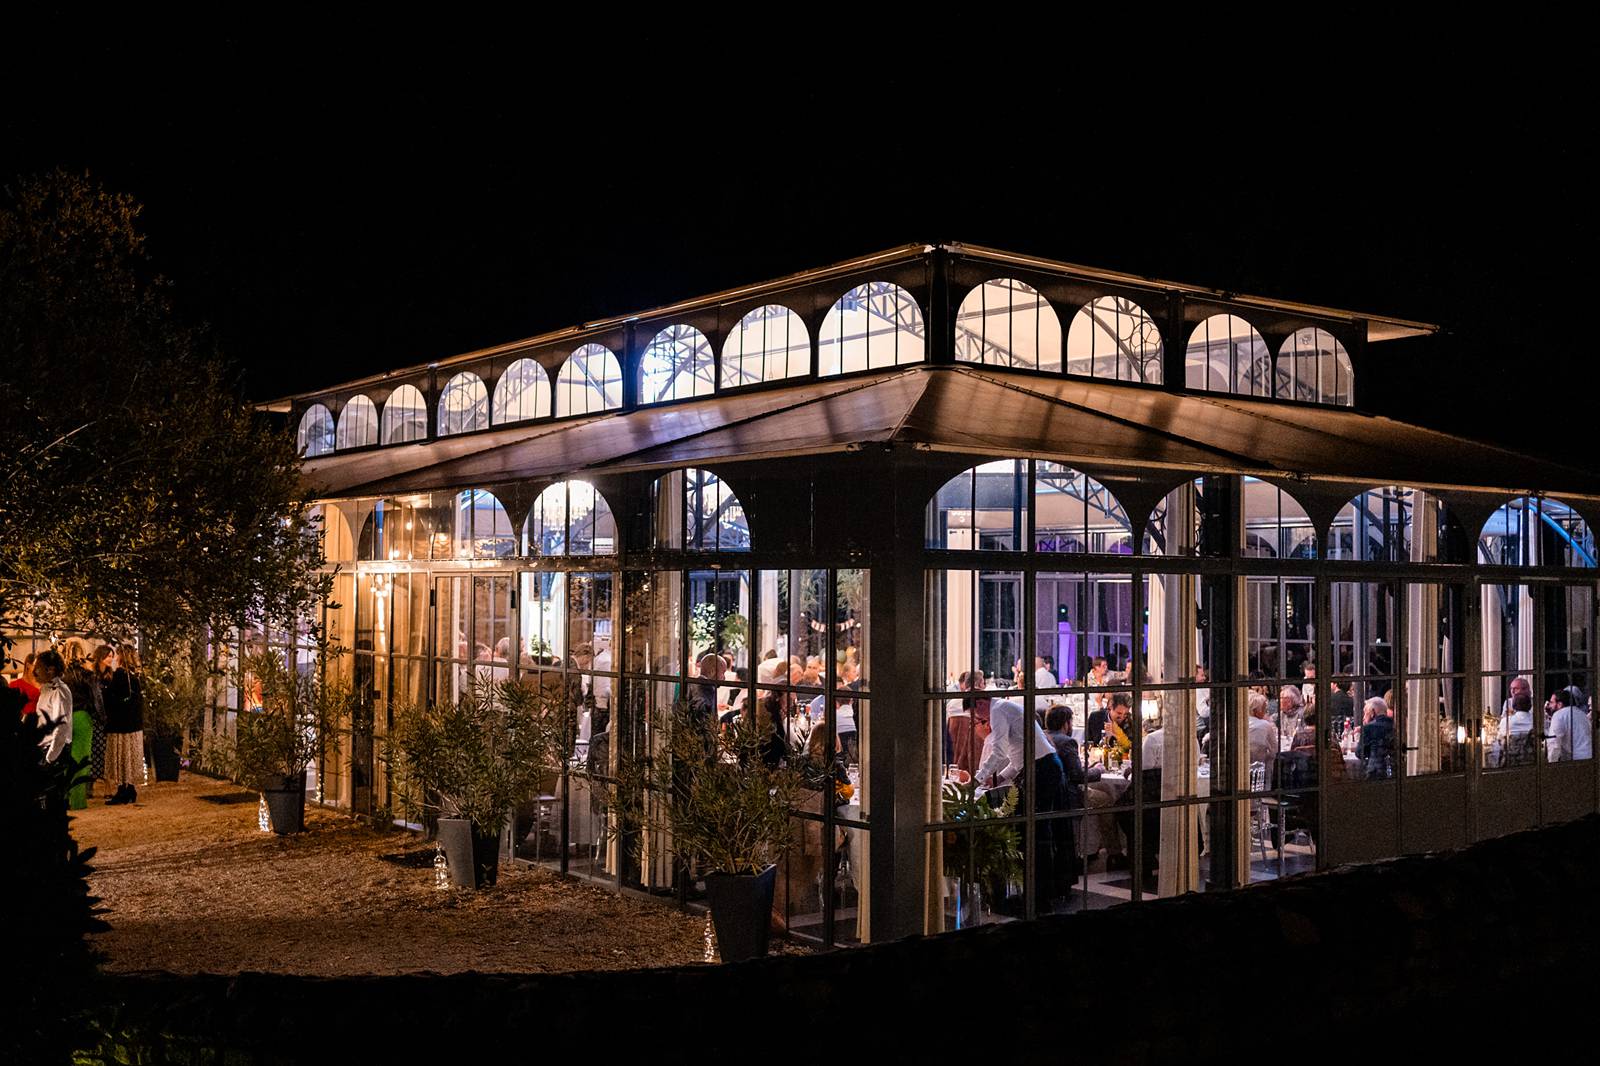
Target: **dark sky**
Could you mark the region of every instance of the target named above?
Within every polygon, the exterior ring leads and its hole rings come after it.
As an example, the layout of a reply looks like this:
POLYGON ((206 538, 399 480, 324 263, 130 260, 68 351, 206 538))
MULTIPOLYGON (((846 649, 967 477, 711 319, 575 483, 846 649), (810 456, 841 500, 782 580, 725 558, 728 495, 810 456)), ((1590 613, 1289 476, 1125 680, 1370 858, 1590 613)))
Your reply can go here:
POLYGON ((1474 67, 1406 54, 1352 56, 1341 78, 1296 79, 1294 62, 1265 63, 1226 83, 1183 64, 1171 85, 1036 69, 1025 75, 999 55, 984 67, 944 61, 925 39, 900 60, 833 78, 734 35, 689 52, 652 37, 558 63, 552 37, 537 46, 486 35, 388 49, 239 35, 131 55, 113 38, 75 51, 72 78, 46 45, 28 70, 13 69, 0 130, 0 178, 65 164, 143 200, 152 250, 189 316, 209 321, 260 399, 830 262, 907 241, 960 240, 1227 289, 1443 323, 1442 338, 1380 346, 1358 391, 1371 409, 1541 451, 1565 452, 1542 412, 1587 398, 1593 357, 1577 326, 1586 304, 1595 229, 1587 151, 1595 130, 1556 58, 1538 79, 1491 84, 1474 67), (713 60, 741 55, 736 77, 713 60))

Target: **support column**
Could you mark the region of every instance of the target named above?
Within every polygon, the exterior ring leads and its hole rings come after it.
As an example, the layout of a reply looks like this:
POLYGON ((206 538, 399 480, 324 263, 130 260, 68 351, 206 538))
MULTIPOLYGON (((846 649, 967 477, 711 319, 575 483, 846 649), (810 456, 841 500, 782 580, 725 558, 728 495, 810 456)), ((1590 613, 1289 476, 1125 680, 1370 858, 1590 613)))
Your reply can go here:
POLYGON ((872 676, 870 680, 872 735, 866 772, 873 801, 870 840, 870 928, 875 942, 924 932, 926 853, 924 827, 927 821, 930 765, 928 716, 923 702, 924 674, 923 515, 926 501, 921 479, 906 456, 891 456, 886 472, 881 542, 874 545, 870 580, 872 676))

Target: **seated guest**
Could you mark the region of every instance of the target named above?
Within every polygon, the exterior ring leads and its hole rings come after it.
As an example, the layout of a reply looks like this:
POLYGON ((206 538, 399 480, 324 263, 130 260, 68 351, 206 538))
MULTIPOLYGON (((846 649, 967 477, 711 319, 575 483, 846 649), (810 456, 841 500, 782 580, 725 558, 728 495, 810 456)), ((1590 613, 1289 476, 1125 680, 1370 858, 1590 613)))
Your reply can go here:
POLYGON ((1394 725, 1383 698, 1373 697, 1366 701, 1363 710, 1363 726, 1356 756, 1363 762, 1366 779, 1384 779, 1393 777, 1394 725))
POLYGON ((1584 760, 1592 757, 1592 728, 1588 714, 1576 702, 1570 689, 1558 689, 1551 695, 1546 707, 1550 714, 1546 744, 1547 757, 1550 762, 1584 760))
POLYGON ((1529 687, 1525 684, 1519 692, 1514 686, 1510 707, 1510 712, 1506 717, 1502 727, 1503 747, 1502 765, 1526 765, 1534 762, 1532 700, 1529 687))
POLYGON ((1288 742, 1299 730, 1304 709, 1304 700, 1299 686, 1288 685, 1281 688, 1279 694, 1279 711, 1277 726, 1282 741, 1288 742))
POLYGON ((1290 744, 1290 750, 1314 755, 1317 745, 1317 717, 1314 708, 1305 708, 1301 716, 1301 724, 1294 734, 1290 744))
POLYGON ((1247 734, 1248 758, 1251 763, 1259 762, 1265 764, 1267 786, 1271 788, 1273 767, 1280 748, 1280 738, 1278 730, 1268 719, 1268 702, 1266 694, 1252 689, 1247 698, 1247 734))
POLYGON ((1086 723, 1085 743, 1092 746, 1099 744, 1114 745, 1126 753, 1131 752, 1131 740, 1128 733, 1131 719, 1131 694, 1118 692, 1111 695, 1109 709, 1096 710, 1090 714, 1086 723))
POLYGON ((1068 707, 1057 703, 1047 711, 1045 723, 1046 733, 1062 762, 1066 775, 1066 809, 1081 809, 1084 803, 1083 788, 1086 782, 1086 774, 1080 757, 1077 743, 1072 734, 1071 712, 1068 707))

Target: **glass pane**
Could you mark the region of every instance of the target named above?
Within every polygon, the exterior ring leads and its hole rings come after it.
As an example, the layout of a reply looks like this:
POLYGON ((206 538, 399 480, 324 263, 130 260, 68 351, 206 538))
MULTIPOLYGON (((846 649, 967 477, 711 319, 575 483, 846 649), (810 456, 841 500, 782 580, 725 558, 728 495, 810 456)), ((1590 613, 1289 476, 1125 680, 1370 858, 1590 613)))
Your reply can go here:
POLYGON ((1533 608, 1530 588, 1525 585, 1486 585, 1481 588, 1481 668, 1486 673, 1531 673, 1533 666, 1533 608))
POLYGON ((1254 478, 1242 478, 1243 512, 1241 551, 1245 557, 1279 558, 1316 558, 1315 530, 1306 511, 1292 496, 1273 485, 1254 478))
POLYGON ((1485 676, 1482 680, 1484 707, 1481 748, 1484 768, 1495 769, 1530 766, 1535 763, 1543 706, 1534 700, 1531 677, 1524 676, 1485 676))
POLYGON ((749 659, 750 573, 745 571, 695 570, 689 572, 689 656, 695 676, 724 679, 730 684, 749 680, 749 659), (722 663, 719 667, 709 662, 712 657, 721 657, 722 663))
POLYGON ((1385 582, 1333 582, 1331 586, 1334 674, 1339 676, 1391 675, 1396 660, 1394 655, 1396 596, 1395 585, 1385 582))
POLYGON ((1593 716, 1591 704, 1590 674, 1568 672, 1552 682, 1551 692, 1546 703, 1546 759, 1550 762, 1584 761, 1593 757, 1593 716))
POLYGON ((1020 572, 953 570, 927 572, 928 686, 933 690, 961 690, 960 675, 975 670, 982 671, 984 687, 1007 689, 1012 685, 1014 667, 1021 655, 1022 592, 1020 572))
POLYGON ((1441 773, 1457 773, 1465 770, 1466 732, 1464 708, 1462 704, 1465 682, 1460 679, 1410 679, 1405 684, 1406 772, 1409 777, 1441 773))
POLYGON ((1419 674, 1460 672, 1464 670, 1465 598, 1460 585, 1410 584, 1406 586, 1407 644, 1406 662, 1408 672, 1419 674))
POLYGON ((521 588, 519 598, 521 654, 520 670, 531 670, 558 667, 565 662, 567 651, 565 619, 567 574, 545 571, 520 574, 521 588))
POLYGON ((1338 683, 1333 704, 1336 712, 1333 717, 1342 759, 1342 774, 1333 772, 1335 779, 1352 780, 1384 780, 1394 777, 1397 747, 1393 714, 1394 698, 1392 681, 1384 678, 1338 683), (1347 718, 1338 713, 1344 704, 1337 697, 1342 691, 1350 700, 1351 713, 1347 718))
POLYGON ((865 569, 840 569, 835 574, 835 600, 833 613, 835 670, 841 686, 856 691, 867 692, 870 672, 869 651, 870 593, 870 571, 865 569))
POLYGON ((630 572, 626 575, 627 589, 623 622, 628 634, 626 645, 629 672, 675 675, 680 673, 682 609, 681 573, 674 571, 630 572))

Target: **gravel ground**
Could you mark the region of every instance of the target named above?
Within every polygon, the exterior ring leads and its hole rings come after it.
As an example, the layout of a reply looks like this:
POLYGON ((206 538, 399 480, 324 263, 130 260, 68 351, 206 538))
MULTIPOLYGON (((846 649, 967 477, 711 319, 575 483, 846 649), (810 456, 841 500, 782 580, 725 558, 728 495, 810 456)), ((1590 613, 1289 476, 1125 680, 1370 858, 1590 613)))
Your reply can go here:
POLYGON ((71 823, 81 847, 95 846, 93 885, 112 930, 94 937, 108 970, 195 973, 273 972, 324 975, 483 971, 522 973, 641 968, 704 961, 705 919, 544 872, 502 866, 497 887, 478 893, 436 889, 430 865, 406 865, 381 856, 429 858, 434 847, 409 834, 381 834, 339 814, 308 807, 307 832, 289 839, 258 831, 256 800, 220 804, 203 798, 241 795, 238 785, 185 775, 182 781, 141 788, 136 805, 106 807, 105 787, 71 823))

